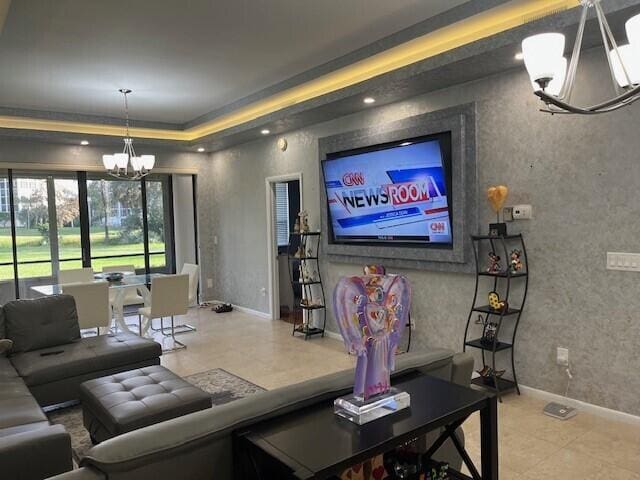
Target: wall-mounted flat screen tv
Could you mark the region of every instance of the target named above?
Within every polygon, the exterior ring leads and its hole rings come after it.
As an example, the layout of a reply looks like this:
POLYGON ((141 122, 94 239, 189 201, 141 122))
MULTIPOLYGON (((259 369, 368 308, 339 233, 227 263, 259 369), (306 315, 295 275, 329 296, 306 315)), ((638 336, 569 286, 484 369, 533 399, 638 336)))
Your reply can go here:
POLYGON ((451 132, 432 135, 331 154, 322 163, 328 210, 329 238, 330 243, 351 244, 425 246, 452 248, 451 209, 451 132))

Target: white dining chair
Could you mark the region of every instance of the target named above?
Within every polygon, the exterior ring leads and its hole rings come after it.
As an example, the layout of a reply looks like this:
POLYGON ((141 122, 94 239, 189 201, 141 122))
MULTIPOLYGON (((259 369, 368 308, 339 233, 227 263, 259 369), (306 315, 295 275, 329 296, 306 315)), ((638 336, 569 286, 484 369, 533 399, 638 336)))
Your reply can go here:
POLYGON ((92 329, 96 328, 98 336, 100 333, 100 328, 108 329, 111 322, 111 312, 109 298, 109 284, 105 281, 93 282, 87 283, 80 283, 62 284, 62 289, 63 293, 73 296, 75 301, 79 326, 81 330, 92 329))
MULTIPOLYGON (((198 305, 198 298, 197 298, 199 279, 199 266, 195 264, 185 263, 181 270, 181 274, 185 274, 189 276, 189 288, 188 303, 190 307, 198 305)), ((183 323, 174 326, 174 334, 180 334, 194 332, 197 330, 194 326, 187 323, 183 323)), ((162 331, 163 334, 166 334, 165 329, 156 329, 152 327, 153 331, 162 331)))
POLYGON ((178 315, 187 315, 189 304, 189 274, 180 274, 178 275, 169 275, 152 278, 151 287, 150 304, 138 310, 140 331, 143 332, 142 321, 143 317, 150 326, 154 318, 155 319, 159 318, 161 323, 160 330, 165 336, 169 336, 173 339, 174 345, 171 349, 163 350, 166 352, 186 348, 186 345, 178 341, 175 337, 175 330, 174 317, 178 315), (166 334, 163 322, 166 317, 171 317, 170 333, 166 334))
POLYGON ((200 269, 197 264, 184 263, 181 270, 181 274, 189 274, 189 307, 194 306, 198 304, 198 293, 199 277, 200 269))
POLYGON ((58 273, 58 284, 82 283, 86 283, 94 281, 94 273, 92 268, 88 267, 87 268, 83 268, 64 270, 60 270, 58 273))

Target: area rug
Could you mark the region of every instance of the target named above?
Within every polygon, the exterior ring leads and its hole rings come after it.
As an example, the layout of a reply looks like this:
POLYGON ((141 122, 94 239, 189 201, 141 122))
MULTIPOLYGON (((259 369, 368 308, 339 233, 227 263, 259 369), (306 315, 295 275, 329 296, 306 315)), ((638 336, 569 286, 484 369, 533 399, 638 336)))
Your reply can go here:
MULTIPOLYGON (((211 394, 213 405, 222 405, 233 401, 265 390, 265 389, 231 373, 223 369, 218 368, 184 377, 185 380, 211 394)), ((74 459, 76 464, 93 445, 83 424, 81 405, 76 404, 65 408, 49 411, 47 415, 51 423, 63 425, 71 438, 74 459)))

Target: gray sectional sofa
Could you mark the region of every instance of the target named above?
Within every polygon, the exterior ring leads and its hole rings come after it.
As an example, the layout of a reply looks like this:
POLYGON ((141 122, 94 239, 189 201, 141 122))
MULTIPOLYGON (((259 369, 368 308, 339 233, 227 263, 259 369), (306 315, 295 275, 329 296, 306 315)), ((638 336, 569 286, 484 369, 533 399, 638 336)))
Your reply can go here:
POLYGON ((61 295, 34 300, 19 300, 7 303, 0 310, 0 338, 9 338, 14 342, 8 356, 0 355, 0 478, 28 480, 39 480, 72 469, 70 437, 61 425, 50 425, 42 407, 79 399, 79 385, 86 380, 146 366, 159 364, 161 346, 155 342, 130 334, 81 338, 73 296, 61 295))
MULTIPOLYGON (((233 432, 244 429, 257 422, 293 411, 314 403, 341 395, 349 391, 353 384, 353 370, 347 370, 301 383, 257 394, 220 406, 187 415, 127 433, 108 440, 90 449, 80 464, 82 468, 53 477, 57 480, 139 480, 158 479, 231 480, 233 476, 233 432)), ((467 354, 455 354, 449 350, 434 349, 429 351, 404 354, 397 357, 395 377, 418 371, 449 380, 459 384, 469 385, 474 360, 467 354)), ((458 468, 460 461, 449 446, 444 458, 458 468)))

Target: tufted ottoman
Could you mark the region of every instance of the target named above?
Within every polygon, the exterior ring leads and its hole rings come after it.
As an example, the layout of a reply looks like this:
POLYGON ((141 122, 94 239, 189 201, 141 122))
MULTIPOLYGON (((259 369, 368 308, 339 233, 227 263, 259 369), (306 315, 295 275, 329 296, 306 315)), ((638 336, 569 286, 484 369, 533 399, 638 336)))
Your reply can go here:
POLYGON ((164 367, 156 365, 87 381, 80 385, 80 399, 82 404, 84 426, 89 432, 93 443, 99 443, 120 434, 211 407, 211 395, 187 382, 164 367))

